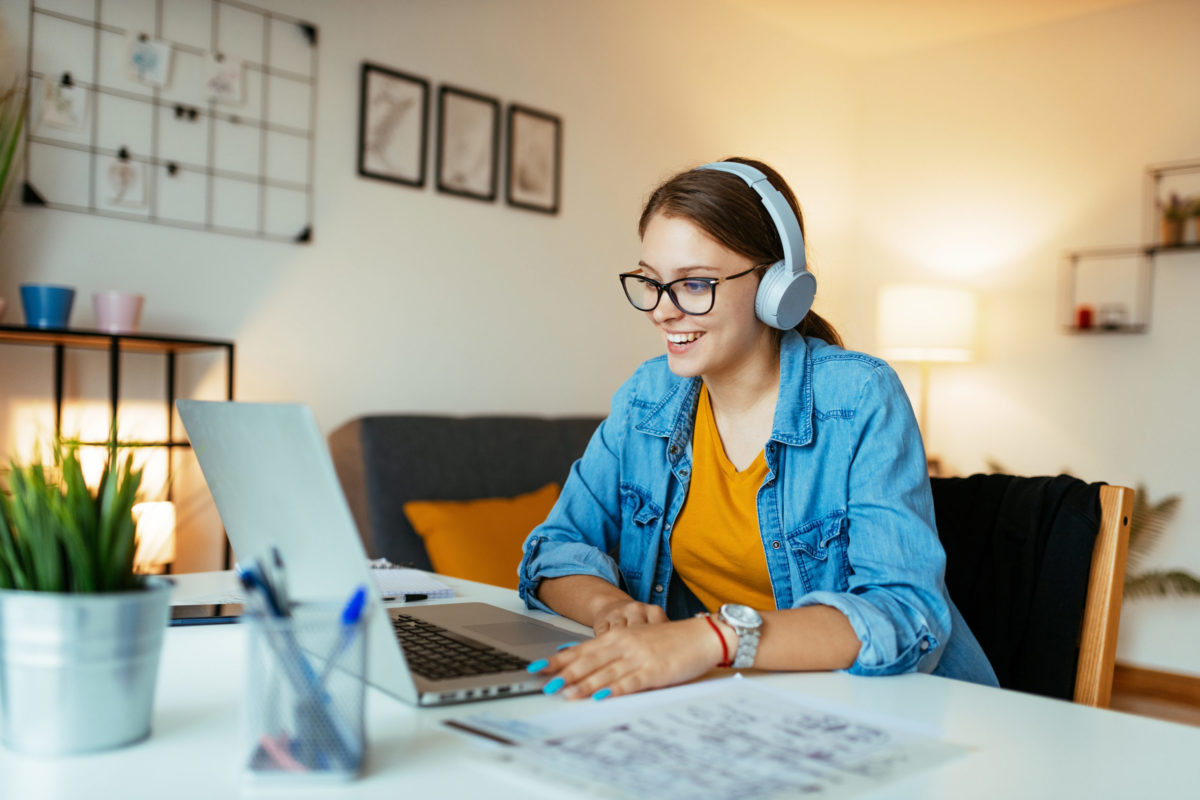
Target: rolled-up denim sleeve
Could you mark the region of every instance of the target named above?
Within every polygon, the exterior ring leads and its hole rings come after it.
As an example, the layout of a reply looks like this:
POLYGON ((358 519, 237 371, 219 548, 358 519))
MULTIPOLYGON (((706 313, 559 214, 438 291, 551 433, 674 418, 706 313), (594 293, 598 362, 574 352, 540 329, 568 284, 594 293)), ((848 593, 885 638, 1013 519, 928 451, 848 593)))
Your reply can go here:
POLYGON ((519 594, 529 608, 552 611, 537 598, 537 589, 543 579, 575 575, 591 575, 620 586, 620 577, 617 562, 608 554, 617 550, 621 528, 619 487, 621 443, 626 433, 627 402, 634 381, 632 377, 614 396, 609 416, 599 426, 591 438, 583 456, 572 465, 561 494, 546 520, 529 534, 523 546, 523 558, 519 567, 519 594))
POLYGON ((845 614, 861 644, 859 655, 848 671, 854 674, 877 675, 934 670, 951 632, 950 612, 944 589, 945 554, 936 532, 932 499, 923 445, 910 404, 897 376, 887 364, 876 367, 862 390, 855 414, 857 433, 848 471, 848 559, 851 571, 846 592, 817 591, 799 597, 793 606, 828 605, 845 614))

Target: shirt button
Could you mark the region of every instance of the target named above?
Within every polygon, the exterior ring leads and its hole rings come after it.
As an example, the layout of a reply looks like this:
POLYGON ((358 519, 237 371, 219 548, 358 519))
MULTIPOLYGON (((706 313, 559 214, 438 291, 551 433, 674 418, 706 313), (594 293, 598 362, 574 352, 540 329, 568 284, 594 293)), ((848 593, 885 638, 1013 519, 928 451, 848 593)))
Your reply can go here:
POLYGON ((685 477, 689 474, 689 470, 685 468, 680 470, 680 475, 685 477))
POLYGON ((678 446, 676 446, 672 445, 669 449, 669 453, 672 455, 676 455, 679 451, 679 450, 678 446))
POLYGON ((772 542, 772 548, 777 550, 781 548, 781 543, 777 540, 772 542))
POLYGON ((660 584, 655 584, 654 589, 655 593, 662 593, 663 591, 663 586, 660 584))
POLYGON ((921 651, 927 651, 929 648, 929 642, 926 640, 922 640, 919 646, 921 651))

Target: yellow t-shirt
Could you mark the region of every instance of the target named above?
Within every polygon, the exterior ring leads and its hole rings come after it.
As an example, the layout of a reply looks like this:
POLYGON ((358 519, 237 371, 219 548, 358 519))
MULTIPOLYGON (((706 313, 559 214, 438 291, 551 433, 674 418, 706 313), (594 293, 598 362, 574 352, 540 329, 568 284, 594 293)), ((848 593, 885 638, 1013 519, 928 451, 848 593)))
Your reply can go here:
POLYGON ((758 522, 756 502, 757 493, 767 474, 765 458, 761 451, 750 466, 739 472, 726 456, 716 425, 706 387, 702 387, 697 409, 692 442, 693 458, 691 482, 685 504, 677 518, 671 540, 672 561, 680 577, 710 612, 727 602, 741 603, 757 609, 775 609, 775 603, 758 522))

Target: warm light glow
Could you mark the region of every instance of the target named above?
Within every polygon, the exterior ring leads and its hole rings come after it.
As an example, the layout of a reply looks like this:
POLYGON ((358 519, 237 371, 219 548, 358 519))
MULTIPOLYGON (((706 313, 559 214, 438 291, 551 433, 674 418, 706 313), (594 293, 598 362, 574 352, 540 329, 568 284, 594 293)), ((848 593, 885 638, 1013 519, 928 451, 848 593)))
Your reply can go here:
POLYGON ((136 526, 137 548, 134 559, 134 570, 141 573, 157 571, 159 567, 173 562, 176 557, 175 535, 176 519, 174 503, 165 501, 135 503, 132 510, 136 526))
POLYGON ((881 289, 878 305, 878 326, 880 350, 884 358, 893 361, 934 362, 965 362, 973 359, 976 323, 977 299, 973 292, 949 287, 924 285, 893 285, 881 289))
MULTIPOLYGON (((0 461, 6 465, 10 457, 21 463, 37 462, 50 463, 53 459, 49 446, 54 437, 53 404, 41 398, 14 402, 7 429, 13 432, 13 445, 0 461)), ((66 438, 102 442, 108 439, 111 408, 106 402, 86 401, 71 401, 63 404, 63 433, 66 438)), ((166 439, 166 424, 162 404, 148 401, 122 401, 120 410, 121 418, 120 436, 123 441, 161 441, 166 439)), ((162 448, 139 448, 134 450, 134 467, 144 469, 141 493, 144 497, 165 494, 167 479, 167 453, 162 448)), ((86 483, 91 489, 96 490, 107 453, 105 447, 82 447, 79 452, 86 483)), ((119 454, 123 458, 130 451, 122 449, 119 454)))

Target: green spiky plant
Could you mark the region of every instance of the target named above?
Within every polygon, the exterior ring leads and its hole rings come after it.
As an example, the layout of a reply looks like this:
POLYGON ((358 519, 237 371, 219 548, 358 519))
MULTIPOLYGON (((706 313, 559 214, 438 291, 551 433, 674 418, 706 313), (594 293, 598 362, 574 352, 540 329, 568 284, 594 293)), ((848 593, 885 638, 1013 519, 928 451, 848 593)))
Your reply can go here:
POLYGON ((1130 534, 1125 585, 1125 596, 1132 599, 1148 597, 1173 597, 1196 595, 1200 594, 1200 578, 1184 570, 1155 570, 1135 572, 1158 541, 1177 511, 1182 499, 1178 494, 1168 496, 1154 503, 1150 503, 1145 485, 1139 484, 1136 488, 1135 498, 1130 523, 1130 534))
POLYGON ((141 587, 142 578, 133 569, 137 533, 131 510, 142 480, 143 469, 133 469, 133 454, 118 459, 114 438, 108 449, 96 492, 86 486, 77 442, 57 441, 53 448, 53 466, 11 463, 6 490, 0 492, 0 589, 83 593, 124 591, 141 587))
POLYGON ((24 85, 18 79, 0 95, 0 211, 2 211, 14 182, 15 169, 18 152, 18 146, 24 126, 26 110, 26 93, 24 85))

